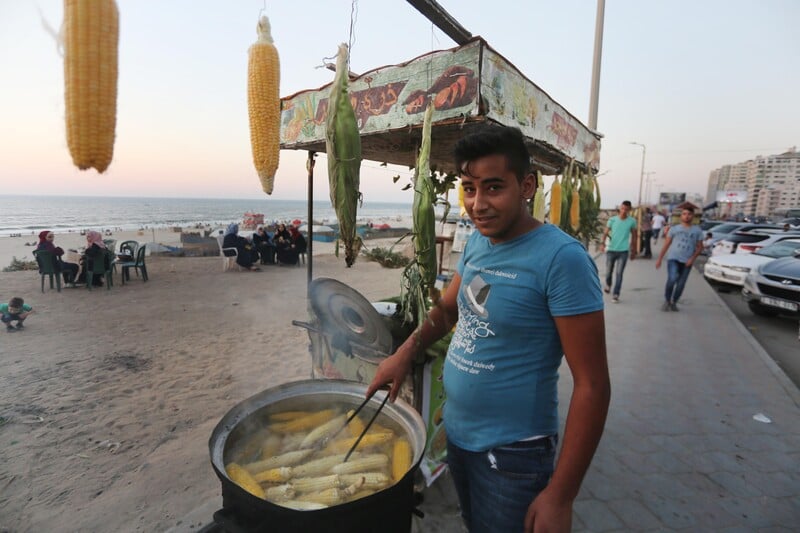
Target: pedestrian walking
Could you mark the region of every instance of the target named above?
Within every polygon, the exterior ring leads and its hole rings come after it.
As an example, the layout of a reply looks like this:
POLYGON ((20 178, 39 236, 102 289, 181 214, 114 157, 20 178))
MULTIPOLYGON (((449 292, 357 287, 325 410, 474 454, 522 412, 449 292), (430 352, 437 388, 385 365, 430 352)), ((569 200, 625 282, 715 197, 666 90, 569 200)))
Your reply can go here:
POLYGON ((652 228, 652 220, 653 216, 649 206, 642 215, 641 226, 641 250, 643 258, 648 259, 652 258, 651 245, 651 241, 653 233, 652 228))
POLYGON ((636 256, 637 229, 636 222, 629 214, 632 208, 631 202, 625 199, 619 207, 619 214, 609 218, 602 240, 600 251, 606 251, 606 272, 604 288, 605 293, 612 293, 612 303, 618 303, 623 279, 623 275, 629 256, 632 261, 636 256), (606 248, 606 241, 610 235, 610 242, 606 248), (616 277, 614 280, 614 271, 616 267, 616 277), (612 292, 612 281, 614 282, 612 292))
POLYGON ((652 219, 651 223, 653 240, 657 243, 661 232, 663 228, 666 223, 666 219, 662 213, 656 211, 656 212, 652 219))
POLYGON ((695 207, 691 204, 682 208, 680 218, 680 224, 671 227, 655 265, 656 269, 660 268, 663 258, 667 258, 668 275, 665 290, 665 300, 662 306, 662 311, 678 311, 677 303, 681 296, 686 282, 691 271, 691 267, 697 257, 703 251, 703 234, 699 227, 693 225, 695 207))
POLYGON ((381 362, 366 394, 373 394, 380 386, 391 382, 390 397, 394 399, 418 356, 456 325, 443 368, 446 399, 443 418, 447 439, 447 459, 467 530, 485 533, 571 531, 573 504, 602 433, 610 396, 604 328, 603 299, 596 267, 583 246, 556 226, 533 219, 527 206, 536 189, 536 175, 531 173, 529 155, 520 130, 508 127, 491 127, 463 138, 455 147, 455 168, 459 169, 466 211, 475 225, 448 289, 411 336, 392 355, 381 362), (557 466, 555 461, 558 432, 557 385, 562 353, 575 380, 557 466))

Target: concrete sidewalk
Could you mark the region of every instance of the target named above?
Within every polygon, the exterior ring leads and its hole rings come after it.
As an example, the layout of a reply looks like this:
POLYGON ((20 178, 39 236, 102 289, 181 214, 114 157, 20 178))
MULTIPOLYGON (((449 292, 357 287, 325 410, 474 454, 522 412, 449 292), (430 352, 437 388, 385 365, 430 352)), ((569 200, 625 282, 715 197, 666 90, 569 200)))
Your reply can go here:
MULTIPOLYGON (((677 312, 661 312, 667 267, 655 271, 655 259, 628 261, 620 302, 614 305, 606 295, 606 333, 612 384, 612 400, 605 433, 574 508, 573 531, 798 531, 800 520, 800 393, 733 315, 696 270, 691 274, 677 312), (769 424, 753 419, 757 414, 769 418, 769 424)), ((429 533, 462 531, 457 505, 450 480, 445 477, 425 491, 424 519, 415 518, 414 531, 429 533)), ((561 419, 565 419, 572 387, 568 367, 562 366, 560 387, 561 419)), ((602 276, 604 267, 602 255, 598 260, 602 276)))

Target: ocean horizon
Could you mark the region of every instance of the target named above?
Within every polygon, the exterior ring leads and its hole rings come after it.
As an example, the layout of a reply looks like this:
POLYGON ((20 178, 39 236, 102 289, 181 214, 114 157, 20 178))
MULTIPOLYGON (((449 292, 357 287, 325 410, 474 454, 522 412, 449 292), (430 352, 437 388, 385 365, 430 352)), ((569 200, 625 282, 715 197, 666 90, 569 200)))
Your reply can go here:
MULTIPOLYGON (((47 229, 57 232, 70 232, 93 229, 132 230, 164 227, 206 225, 226 225, 232 222, 241 222, 246 212, 264 214, 265 223, 290 222, 297 219, 306 222, 308 217, 307 200, 278 200, 270 198, 253 199, 91 196, 21 195, 0 195, 0 237, 15 234, 29 235, 47 229)), ((357 220, 362 223, 383 221, 411 216, 412 203, 366 202, 358 209, 357 220)), ((313 221, 321 223, 336 223, 335 212, 329 201, 314 200, 313 205, 313 221)))

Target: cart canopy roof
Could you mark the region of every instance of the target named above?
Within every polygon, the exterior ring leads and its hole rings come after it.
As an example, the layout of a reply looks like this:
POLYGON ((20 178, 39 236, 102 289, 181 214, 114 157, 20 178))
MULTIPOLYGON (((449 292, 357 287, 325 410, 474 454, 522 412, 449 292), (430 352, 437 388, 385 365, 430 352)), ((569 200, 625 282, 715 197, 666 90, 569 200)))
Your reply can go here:
MULTIPOLYGON (((526 139, 534 168, 546 174, 558 174, 572 158, 583 167, 599 168, 600 135, 586 127, 478 36, 462 46, 429 53, 402 64, 381 67, 350 79, 350 94, 361 135, 363 159, 414 167, 421 136, 423 113, 429 102, 434 106, 432 137, 431 164, 441 171, 453 171, 452 148, 457 140, 483 124, 490 123, 519 127, 526 139)), ((329 84, 317 89, 304 90, 281 99, 281 148, 325 152, 325 120, 330 89, 329 84)))

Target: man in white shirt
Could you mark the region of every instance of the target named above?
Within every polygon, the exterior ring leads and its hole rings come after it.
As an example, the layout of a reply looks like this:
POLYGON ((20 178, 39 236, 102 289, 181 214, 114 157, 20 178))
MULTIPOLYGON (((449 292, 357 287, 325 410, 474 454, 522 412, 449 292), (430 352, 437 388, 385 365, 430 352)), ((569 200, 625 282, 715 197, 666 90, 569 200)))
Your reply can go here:
POLYGON ((666 222, 665 218, 660 212, 656 212, 652 219, 652 235, 654 242, 658 242, 659 236, 666 222))

